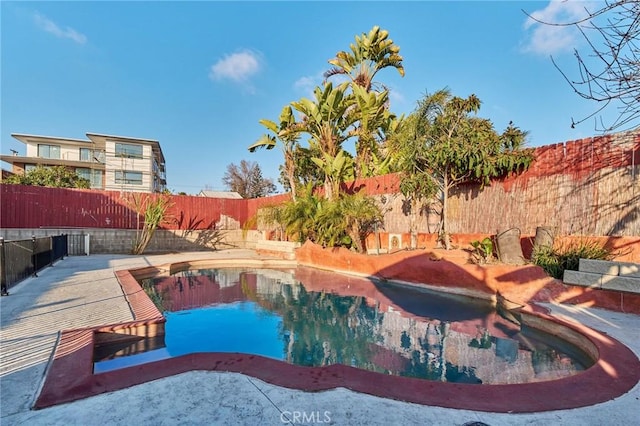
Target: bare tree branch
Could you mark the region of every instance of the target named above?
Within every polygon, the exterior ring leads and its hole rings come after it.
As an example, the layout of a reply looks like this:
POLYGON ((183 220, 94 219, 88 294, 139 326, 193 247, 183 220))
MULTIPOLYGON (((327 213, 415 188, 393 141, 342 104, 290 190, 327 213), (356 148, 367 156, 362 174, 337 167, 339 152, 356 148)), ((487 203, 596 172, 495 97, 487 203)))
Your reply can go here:
POLYGON ((617 1, 606 1, 604 6, 595 11, 590 11, 585 7, 587 17, 564 23, 545 22, 525 12, 531 19, 544 25, 567 27, 574 26, 586 41, 591 51, 587 56, 574 49, 574 55, 577 61, 579 78, 572 78, 551 58, 554 65, 578 95, 585 99, 592 100, 603 104, 591 114, 576 121, 572 118, 572 127, 597 116, 595 124, 596 131, 605 132, 616 130, 627 130, 638 126, 640 114, 640 0, 619 0, 617 1), (605 123, 599 114, 609 107, 616 107, 619 115, 610 123, 605 123))
POLYGON ((276 187, 271 178, 263 178, 260 166, 255 162, 250 162, 242 159, 239 165, 232 163, 228 165, 222 180, 226 188, 232 191, 238 192, 244 198, 257 198, 266 196, 276 191, 276 187))

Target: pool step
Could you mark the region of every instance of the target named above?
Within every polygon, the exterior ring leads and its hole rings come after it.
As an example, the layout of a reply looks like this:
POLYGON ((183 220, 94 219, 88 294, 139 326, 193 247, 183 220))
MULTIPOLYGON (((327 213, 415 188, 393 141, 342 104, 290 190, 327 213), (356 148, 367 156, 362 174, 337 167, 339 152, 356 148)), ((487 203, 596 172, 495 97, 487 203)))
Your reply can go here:
POLYGON ((640 293, 640 264, 635 263, 585 259, 580 259, 578 271, 564 270, 563 283, 607 290, 612 290, 635 293, 640 293))
POLYGON ((297 242, 282 241, 264 240, 258 240, 256 243, 255 250, 262 255, 271 256, 287 260, 295 260, 295 250, 301 246, 301 244, 297 242))

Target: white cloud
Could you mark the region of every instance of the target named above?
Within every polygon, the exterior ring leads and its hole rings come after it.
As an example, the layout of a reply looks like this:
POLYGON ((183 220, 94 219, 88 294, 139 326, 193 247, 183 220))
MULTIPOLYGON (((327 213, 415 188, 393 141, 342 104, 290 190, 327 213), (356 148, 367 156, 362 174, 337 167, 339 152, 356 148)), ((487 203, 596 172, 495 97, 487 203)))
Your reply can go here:
POLYGON ((83 34, 78 32, 72 28, 66 27, 63 29, 59 27, 56 23, 41 14, 36 12, 34 18, 36 25, 43 30, 60 38, 65 38, 70 39, 79 44, 83 44, 87 42, 87 37, 83 34))
POLYGON ((551 23, 558 24, 574 22, 587 16, 587 9, 594 10, 593 6, 593 2, 562 0, 552 0, 545 8, 530 13, 524 24, 525 30, 529 31, 529 39, 524 47, 524 51, 542 54, 549 55, 573 50, 580 41, 581 35, 575 26, 569 26, 547 25, 551 23))
POLYGON ((296 90, 305 94, 313 94, 315 87, 320 85, 322 81, 322 75, 318 76, 304 76, 300 78, 294 82, 294 87, 296 90))
POLYGON ((213 80, 223 80, 227 79, 241 83, 248 81, 250 77, 258 73, 261 68, 261 54, 250 50, 244 50, 239 52, 227 55, 211 66, 209 77, 213 80))

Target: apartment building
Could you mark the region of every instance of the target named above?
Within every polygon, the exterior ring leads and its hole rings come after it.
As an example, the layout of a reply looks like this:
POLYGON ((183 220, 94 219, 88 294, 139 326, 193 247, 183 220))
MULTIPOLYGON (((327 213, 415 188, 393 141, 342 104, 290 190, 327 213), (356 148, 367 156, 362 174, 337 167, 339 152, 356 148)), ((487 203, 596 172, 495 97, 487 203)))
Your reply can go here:
POLYGON ((152 140, 92 133, 87 133, 88 140, 21 134, 11 134, 14 138, 26 145, 26 153, 23 157, 16 152, 11 155, 0 155, 0 160, 12 165, 12 173, 21 174, 39 166, 65 166, 76 171, 77 174, 89 180, 93 189, 139 192, 163 192, 166 187, 165 159, 158 141, 152 140))

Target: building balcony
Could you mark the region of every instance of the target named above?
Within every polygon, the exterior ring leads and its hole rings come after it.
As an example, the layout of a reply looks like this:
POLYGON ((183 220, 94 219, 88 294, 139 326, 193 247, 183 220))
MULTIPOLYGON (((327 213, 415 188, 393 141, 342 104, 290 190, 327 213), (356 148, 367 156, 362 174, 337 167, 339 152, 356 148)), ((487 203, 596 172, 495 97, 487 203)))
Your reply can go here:
POLYGON ((78 158, 74 159, 58 159, 37 157, 33 157, 10 155, 0 155, 0 160, 1 160, 12 165, 22 165, 29 164, 45 166, 64 166, 68 167, 91 168, 98 170, 105 170, 105 164, 98 162, 80 161, 78 158))

